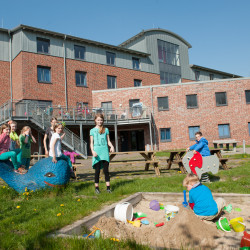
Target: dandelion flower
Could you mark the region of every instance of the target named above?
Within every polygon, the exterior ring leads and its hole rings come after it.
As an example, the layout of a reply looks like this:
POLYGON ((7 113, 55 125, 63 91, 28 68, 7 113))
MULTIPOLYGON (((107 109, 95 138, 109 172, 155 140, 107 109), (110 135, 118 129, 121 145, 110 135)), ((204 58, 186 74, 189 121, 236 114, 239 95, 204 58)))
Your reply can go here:
POLYGON ((80 200, 81 199, 76 200, 79 202, 80 200))
POLYGON ((3 188, 6 188, 6 186, 3 186, 3 188))
POLYGON ((37 209, 34 209, 34 211, 37 211, 37 209))
POLYGON ((27 186, 25 189, 25 192, 27 192, 27 186))
POLYGON ((11 223, 14 224, 14 222, 11 223))
POLYGON ((15 207, 18 209, 21 207, 19 206, 15 207))
POLYGON ((63 204, 59 205, 62 207, 65 205, 63 204))
POLYGON ((58 213, 57 216, 61 216, 61 213, 58 213))

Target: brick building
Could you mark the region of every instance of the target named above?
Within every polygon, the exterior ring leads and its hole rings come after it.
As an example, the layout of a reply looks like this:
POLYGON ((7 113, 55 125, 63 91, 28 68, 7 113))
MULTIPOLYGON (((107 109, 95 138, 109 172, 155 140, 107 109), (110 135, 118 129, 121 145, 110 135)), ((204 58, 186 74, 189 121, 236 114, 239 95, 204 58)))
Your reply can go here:
POLYGON ((11 30, 0 29, 0 81, 2 88, 0 115, 2 123, 11 119, 18 120, 19 127, 28 123, 34 130, 38 139, 39 147, 33 150, 42 152, 42 139, 45 127, 49 125, 49 118, 53 115, 65 121, 68 129, 65 144, 69 149, 79 151, 86 157, 89 129, 94 126, 93 119, 96 112, 105 112, 106 125, 110 128, 111 138, 116 145, 116 151, 141 150, 155 146, 157 149, 183 148, 192 143, 194 132, 201 129, 211 143, 214 139, 230 137, 240 141, 244 139, 250 144, 249 132, 250 128, 250 84, 249 79, 216 70, 189 64, 188 49, 192 47, 185 39, 170 31, 159 29, 154 29, 143 31, 118 46, 111 45, 55 32, 23 25, 11 30))

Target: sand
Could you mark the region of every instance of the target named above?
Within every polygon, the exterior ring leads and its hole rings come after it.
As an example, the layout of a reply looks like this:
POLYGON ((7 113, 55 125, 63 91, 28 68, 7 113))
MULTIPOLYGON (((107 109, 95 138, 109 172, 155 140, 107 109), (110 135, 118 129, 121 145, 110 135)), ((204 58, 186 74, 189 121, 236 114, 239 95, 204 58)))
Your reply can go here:
MULTIPOLYGON (((179 213, 169 221, 166 221, 165 216, 165 210, 154 211, 149 208, 149 201, 143 200, 134 207, 134 212, 142 212, 147 214, 147 219, 150 224, 148 225, 142 225, 139 229, 130 224, 118 221, 113 218, 101 217, 96 225, 97 227, 101 228, 103 237, 114 237, 118 239, 133 239, 137 242, 146 245, 154 247, 162 247, 178 249, 182 247, 182 246, 187 247, 201 249, 239 249, 241 237, 242 237, 243 233, 237 233, 232 230, 231 232, 227 233, 217 229, 215 223, 211 222, 211 223, 204 222, 197 218, 191 209, 183 208, 181 203, 171 203, 171 205, 177 205, 180 209, 179 213), (160 227, 154 227, 155 222, 159 223, 164 222, 164 226, 160 227)), ((245 223, 248 229, 250 229, 250 211, 249 206, 232 203, 233 207, 233 211, 230 213, 226 212, 222 215, 230 220, 230 219, 238 217, 243 217, 245 223), (239 212, 234 211, 235 207, 239 207, 243 210, 239 212)), ((165 205, 169 205, 163 201, 158 201, 165 205)))

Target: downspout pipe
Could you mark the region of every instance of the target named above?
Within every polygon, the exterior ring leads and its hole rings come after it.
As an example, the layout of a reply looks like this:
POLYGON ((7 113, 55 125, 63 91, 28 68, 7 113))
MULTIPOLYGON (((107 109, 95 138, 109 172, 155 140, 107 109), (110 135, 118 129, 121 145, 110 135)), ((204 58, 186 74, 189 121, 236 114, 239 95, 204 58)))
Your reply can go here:
POLYGON ((12 31, 8 30, 9 38, 9 55, 10 71, 10 106, 11 104, 10 113, 11 118, 13 114, 12 113, 12 108, 13 96, 12 75, 12 43, 11 32, 12 31))
POLYGON ((63 47, 64 49, 64 69, 65 85, 65 96, 66 110, 68 110, 68 104, 67 89, 67 79, 66 64, 66 48, 65 43, 67 36, 68 35, 64 35, 63 47))
POLYGON ((155 150, 157 149, 156 146, 156 134, 155 127, 154 116, 154 112, 153 97, 153 88, 154 87, 150 86, 151 98, 151 102, 152 116, 153 133, 154 135, 153 134, 154 140, 154 146, 155 150))

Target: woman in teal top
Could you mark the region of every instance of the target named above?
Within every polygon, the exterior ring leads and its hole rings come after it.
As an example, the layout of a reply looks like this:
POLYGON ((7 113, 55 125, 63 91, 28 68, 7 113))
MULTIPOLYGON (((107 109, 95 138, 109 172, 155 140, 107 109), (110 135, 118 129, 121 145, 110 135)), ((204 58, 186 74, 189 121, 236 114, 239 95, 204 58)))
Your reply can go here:
POLYGON ((111 142, 110 141, 109 135, 109 131, 108 129, 103 127, 104 120, 104 116, 101 114, 97 114, 94 121, 95 121, 96 126, 92 129, 90 131, 90 146, 92 153, 93 157, 92 158, 92 166, 95 170, 95 191, 98 195, 100 193, 99 186, 99 182, 100 170, 103 169, 105 175, 105 179, 107 188, 107 192, 111 193, 110 186, 109 165, 109 151, 108 146, 110 146, 110 152, 114 152, 114 148, 111 142))

